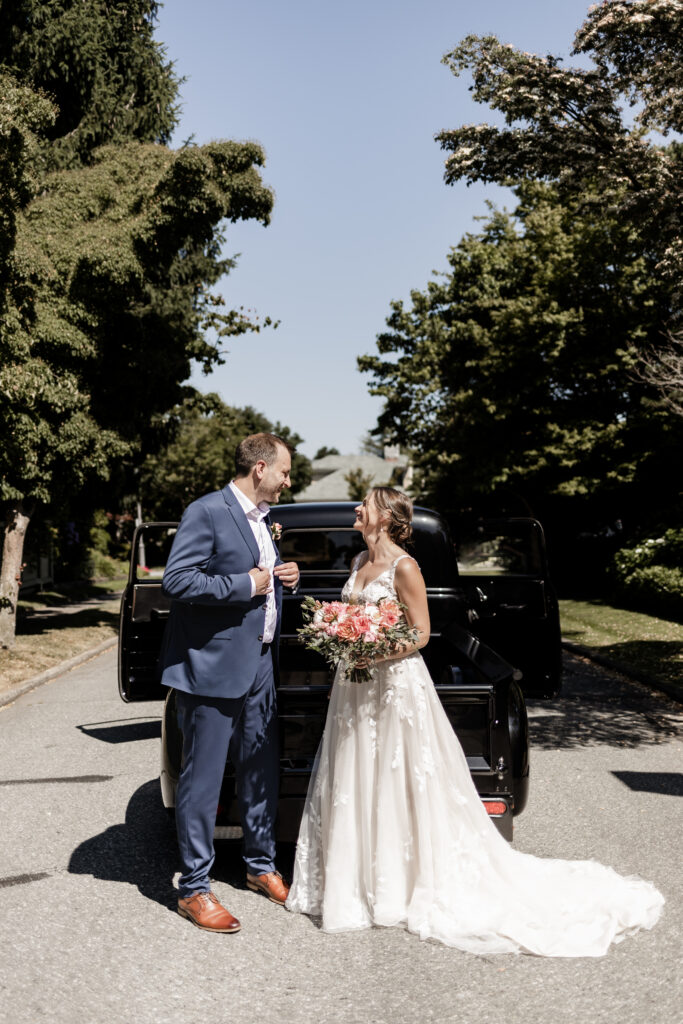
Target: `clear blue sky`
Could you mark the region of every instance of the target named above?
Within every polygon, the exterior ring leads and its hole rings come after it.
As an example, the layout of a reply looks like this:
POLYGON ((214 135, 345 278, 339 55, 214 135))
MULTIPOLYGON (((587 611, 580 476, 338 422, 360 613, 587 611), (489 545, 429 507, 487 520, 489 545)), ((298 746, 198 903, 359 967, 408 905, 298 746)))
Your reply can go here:
POLYGON ((439 130, 491 118, 487 109, 471 102, 467 79, 456 79, 439 61, 466 33, 492 34, 525 50, 568 56, 574 34, 589 8, 585 0, 349 0, 335 4, 315 0, 165 0, 156 34, 186 82, 182 85, 182 118, 172 144, 179 145, 192 134, 199 144, 216 138, 257 139, 268 155, 263 179, 276 191, 274 215, 268 228, 248 222, 229 227, 225 254, 240 254, 238 267, 221 282, 220 290, 230 306, 244 306, 282 321, 279 328, 233 340, 226 363, 207 378, 198 373, 192 382, 202 390, 215 390, 231 405, 249 405, 295 429, 304 439, 302 450, 311 456, 320 445, 337 446, 344 454, 359 450, 361 438, 375 423, 382 403, 368 394, 368 378, 356 370, 356 356, 373 351, 393 299, 407 299, 412 288, 423 289, 434 270, 444 270, 448 251, 485 211, 486 197, 502 205, 507 197, 494 187, 443 184, 443 155, 433 137, 439 130))

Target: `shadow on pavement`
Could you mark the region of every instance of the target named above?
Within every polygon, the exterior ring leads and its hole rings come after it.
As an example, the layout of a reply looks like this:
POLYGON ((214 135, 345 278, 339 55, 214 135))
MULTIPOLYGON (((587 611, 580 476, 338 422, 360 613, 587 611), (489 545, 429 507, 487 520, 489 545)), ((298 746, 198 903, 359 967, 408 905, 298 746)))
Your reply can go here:
MULTIPOLYGON (((217 840, 215 844, 216 852, 216 858, 211 873, 211 879, 225 883, 236 889, 246 889, 246 869, 242 856, 242 840, 217 840)), ((291 881, 296 847, 294 843, 289 842, 276 844, 276 863, 277 869, 287 881, 291 881)))
POLYGON ((118 631, 119 619, 119 612, 99 607, 81 609, 76 612, 69 612, 58 610, 44 614, 37 614, 22 618, 18 627, 18 632, 22 635, 40 635, 44 633, 64 629, 104 626, 109 626, 118 631))
POLYGON ((157 739, 161 737, 161 719, 139 721, 128 719, 116 724, 102 723, 85 724, 76 726, 83 734, 101 741, 114 744, 140 740, 157 739))
POLYGON ((173 877, 178 868, 177 850, 172 822, 162 804, 158 778, 144 784, 133 793, 126 811, 125 823, 113 825, 104 832, 81 843, 73 852, 68 867, 69 873, 89 875, 103 880, 116 881, 137 886, 143 896, 176 911, 177 893, 172 884, 173 877))
POLYGON ((634 748, 646 744, 657 744, 683 733, 683 719, 680 706, 666 697, 608 671, 577 655, 564 653, 563 689, 560 696, 548 701, 528 700, 531 747, 550 750, 577 748, 590 745, 602 744, 634 748))
MULTIPOLYGON (((135 885, 143 896, 176 912, 177 892, 172 880, 180 868, 173 820, 162 805, 158 778, 140 786, 131 797, 126 812, 125 823, 115 825, 80 844, 73 852, 68 867, 69 873, 88 875, 101 879, 135 885)), ((246 869, 242 859, 242 840, 217 840, 216 857, 210 879, 223 882, 237 889, 246 889, 246 869)), ((285 878, 290 879, 294 860, 294 843, 282 843, 277 848, 277 866, 285 878)))
POLYGON ((626 771, 612 771, 613 775, 633 791, 675 796, 683 796, 683 774, 672 772, 648 772, 626 771))

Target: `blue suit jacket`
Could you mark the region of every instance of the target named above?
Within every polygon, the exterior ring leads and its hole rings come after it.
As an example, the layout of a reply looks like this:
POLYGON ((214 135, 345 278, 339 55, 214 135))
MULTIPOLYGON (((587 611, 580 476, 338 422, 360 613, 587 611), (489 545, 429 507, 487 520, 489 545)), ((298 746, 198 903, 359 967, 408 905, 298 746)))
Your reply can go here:
MULTIPOLYGON (((163 577, 163 590, 172 600, 160 661, 163 685, 194 694, 213 697, 238 697, 246 692, 255 680, 264 629, 266 596, 251 597, 251 582, 248 574, 260 561, 258 546, 245 514, 230 488, 204 496, 188 506, 181 520, 163 577)), ((277 628, 273 649, 277 654, 282 598, 282 584, 275 578, 274 583, 277 606, 277 628)), ((276 564, 282 563, 276 548, 276 564)))

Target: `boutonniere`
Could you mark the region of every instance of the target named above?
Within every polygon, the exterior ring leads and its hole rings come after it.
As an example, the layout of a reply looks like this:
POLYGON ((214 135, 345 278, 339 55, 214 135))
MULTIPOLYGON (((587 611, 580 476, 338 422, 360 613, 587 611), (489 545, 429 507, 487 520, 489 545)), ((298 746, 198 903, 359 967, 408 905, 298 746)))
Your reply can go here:
POLYGON ((273 522, 270 526, 271 534, 273 540, 276 544, 279 541, 282 535, 282 525, 277 522, 273 522))

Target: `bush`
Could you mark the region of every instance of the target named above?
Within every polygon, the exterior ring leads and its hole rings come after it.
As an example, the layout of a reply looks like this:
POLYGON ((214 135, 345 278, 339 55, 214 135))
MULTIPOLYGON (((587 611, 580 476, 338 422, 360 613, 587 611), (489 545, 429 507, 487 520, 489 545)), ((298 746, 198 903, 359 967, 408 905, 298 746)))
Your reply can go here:
POLYGON ((92 580, 101 579, 113 579, 127 576, 128 572, 128 567, 127 563, 117 560, 95 548, 89 548, 87 552, 86 565, 85 571, 87 578, 92 580))
POLYGON ((683 622, 683 532, 682 528, 671 528, 658 537, 645 538, 633 546, 617 551, 613 559, 612 574, 615 586, 615 597, 622 603, 683 622))

